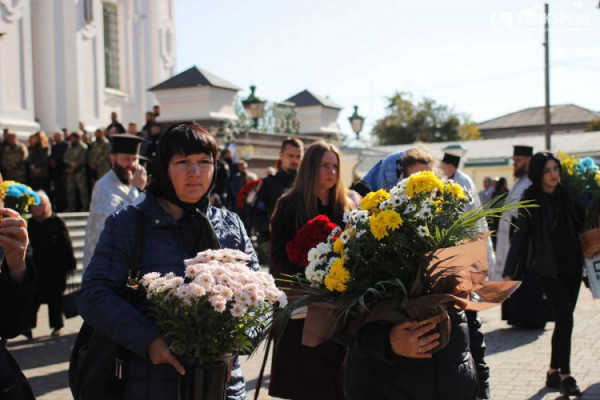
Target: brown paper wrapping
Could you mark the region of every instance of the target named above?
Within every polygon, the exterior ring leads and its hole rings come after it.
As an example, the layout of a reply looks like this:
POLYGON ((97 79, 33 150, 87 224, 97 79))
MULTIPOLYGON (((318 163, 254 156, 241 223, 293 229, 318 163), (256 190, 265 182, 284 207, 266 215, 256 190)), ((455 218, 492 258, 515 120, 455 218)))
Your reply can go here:
MULTIPOLYGON (((392 300, 379 301, 367 312, 361 313, 350 325, 349 330, 356 331, 366 324, 377 321, 383 321, 395 324, 407 321, 419 321, 431 318, 444 312, 451 306, 466 310, 480 311, 499 305, 513 293, 520 285, 519 281, 490 282, 485 280, 487 276, 487 240, 478 240, 466 244, 442 249, 427 254, 423 257, 417 278, 409 291, 409 296, 404 298, 399 304, 392 300), (470 300, 471 294, 476 294, 482 301, 470 300)), ((314 347, 330 339, 334 334, 336 327, 335 305, 323 302, 317 302, 309 305, 303 332, 302 344, 310 347, 314 347)))

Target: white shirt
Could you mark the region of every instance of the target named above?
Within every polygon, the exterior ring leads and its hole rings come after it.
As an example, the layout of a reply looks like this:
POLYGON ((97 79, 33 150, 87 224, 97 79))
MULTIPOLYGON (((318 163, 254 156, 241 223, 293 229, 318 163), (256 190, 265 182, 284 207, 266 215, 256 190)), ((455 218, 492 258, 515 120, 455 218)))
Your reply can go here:
MULTIPOLYGON (((498 227, 496 247, 497 259, 496 267, 493 275, 499 280, 501 280, 505 262, 510 246, 510 231, 512 218, 517 218, 518 214, 518 210, 511 211, 507 211, 503 214, 498 227)), ((532 182, 526 175, 516 180, 507 197, 507 204, 514 202, 520 201, 526 189, 530 186, 532 182)))
POLYGON ((480 191, 479 194, 479 198, 482 204, 485 204, 489 202, 490 201, 495 189, 494 188, 493 186, 490 186, 488 189, 480 191))
POLYGON ((141 192, 135 187, 122 183, 117 176, 113 169, 97 181, 93 189, 89 216, 87 221, 83 263, 83 272, 87 268, 104 227, 105 219, 114 212, 121 208, 131 204, 136 204, 140 202, 145 198, 145 194, 141 192))
MULTIPOLYGON (((481 202, 477 193, 475 185, 471 178, 463 172, 457 169, 452 179, 457 183, 465 190, 469 191, 473 200, 472 203, 465 207, 465 211, 473 210, 481 207, 481 202)), ((492 275, 493 268, 496 264, 496 257, 493 250, 493 245, 490 237, 488 237, 488 274, 490 281, 492 278, 491 273, 492 275)), ((478 224, 478 231, 488 234, 489 230, 486 219, 481 219, 478 224)))

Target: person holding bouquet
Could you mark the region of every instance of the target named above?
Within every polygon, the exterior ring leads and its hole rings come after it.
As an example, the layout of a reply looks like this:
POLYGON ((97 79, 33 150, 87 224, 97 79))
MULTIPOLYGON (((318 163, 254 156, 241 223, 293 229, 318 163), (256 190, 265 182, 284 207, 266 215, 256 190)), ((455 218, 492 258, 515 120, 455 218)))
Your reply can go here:
MULTIPOLYGON (((199 251, 221 248, 237 249, 251 256, 249 267, 257 271, 259 264, 240 217, 226 210, 209 206, 209 195, 216 178, 217 145, 214 136, 194 123, 182 123, 173 126, 165 133, 160 142, 150 185, 144 201, 137 205, 131 205, 116 212, 107 218, 105 226, 83 279, 78 304, 79 311, 86 322, 129 351, 126 368, 126 386, 122 398, 153 400, 173 400, 177 398, 177 376, 187 373, 181 361, 171 351, 150 311, 149 304, 133 305, 119 295, 128 277, 129 261, 133 254, 138 217, 142 219, 144 230, 140 276, 152 272, 163 274, 171 272, 182 277, 186 267, 183 260, 193 258, 199 251)), ((237 356, 234 361, 227 389, 227 400, 246 400, 245 384, 237 356)))
POLYGON ((517 222, 517 229, 513 235, 503 274, 505 279, 509 279, 521 276, 523 272, 518 269, 524 263, 539 281, 555 317, 555 326, 552 338, 552 349, 550 367, 547 373, 546 387, 559 389, 562 395, 570 396, 581 395, 575 380, 570 374, 571 338, 574 324, 573 316, 581 284, 583 258, 578 237, 582 227, 583 216, 579 206, 570 200, 560 181, 561 163, 551 153, 541 152, 534 155, 530 162, 528 174, 532 184, 524 193, 524 200, 529 200, 540 206, 521 213, 517 222))
MULTIPOLYGON (((360 400, 368 398, 403 400, 437 400, 490 399, 489 384, 489 368, 484 360, 485 352, 484 334, 480 331, 481 323, 476 312, 459 310, 451 308, 448 311, 451 326, 449 344, 439 352, 431 353, 440 343, 440 334, 434 332, 435 324, 427 324, 414 330, 413 326, 416 321, 397 324, 382 322, 373 322, 364 326, 356 333, 355 342, 349 350, 344 372, 346 394, 349 400, 360 400)), ((398 156, 397 169, 398 181, 423 171, 431 171, 433 167, 433 156, 427 151, 418 147, 409 150, 398 156)), ((386 187, 377 187, 378 183, 374 181, 371 190, 375 191, 386 187)))
MULTIPOLYGON (((318 215, 326 215, 333 222, 341 226, 344 212, 349 210, 351 202, 346 196, 340 175, 341 159, 338 149, 333 145, 318 141, 308 147, 300 165, 298 174, 291 191, 279 200, 271 220, 271 248, 270 267, 278 274, 296 274, 304 271, 303 267, 290 261, 286 247, 288 243, 294 239, 296 232, 310 220, 318 215)), ((275 341, 269 390, 270 396, 293 399, 335 400, 344 398, 342 386, 342 366, 345 355, 344 347, 330 340, 314 349, 301 345, 304 320, 290 320, 281 334, 275 341)))

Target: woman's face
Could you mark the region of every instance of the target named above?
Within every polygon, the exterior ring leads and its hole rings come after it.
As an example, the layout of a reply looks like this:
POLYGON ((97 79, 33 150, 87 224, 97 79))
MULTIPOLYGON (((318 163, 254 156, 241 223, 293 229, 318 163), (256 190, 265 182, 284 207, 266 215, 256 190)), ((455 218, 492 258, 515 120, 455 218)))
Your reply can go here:
POLYGON ((324 154, 320 162, 320 165, 318 173, 317 186, 320 189, 324 189, 328 190, 335 186, 339 177, 339 163, 337 157, 335 153, 327 150, 324 154))
POLYGON ((208 154, 202 153, 192 154, 186 156, 177 154, 173 156, 169 163, 168 170, 168 175, 171 181, 176 194, 179 200, 185 203, 196 203, 206 194, 210 187, 214 172, 214 165, 212 157, 208 154))
POLYGON ((545 166, 544 171, 542 178, 542 185, 543 189, 547 192, 551 192, 555 189, 559 182, 560 178, 560 172, 558 163, 554 160, 547 161, 545 166))

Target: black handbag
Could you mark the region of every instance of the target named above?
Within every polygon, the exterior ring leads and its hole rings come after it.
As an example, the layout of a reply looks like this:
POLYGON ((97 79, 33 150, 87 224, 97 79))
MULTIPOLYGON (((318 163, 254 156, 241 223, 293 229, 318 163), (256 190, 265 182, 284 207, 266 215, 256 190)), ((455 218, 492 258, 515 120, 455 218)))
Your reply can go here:
MULTIPOLYGON (((76 338, 71 354, 69 369, 69 385, 75 400, 88 400, 117 399, 123 397, 126 381, 126 363, 130 352, 90 325, 84 322, 76 338)), ((141 212, 139 212, 134 240, 134 250, 133 255, 129 262, 129 269, 127 282, 120 294, 126 300, 135 305, 139 304, 145 300, 145 295, 142 288, 138 286, 139 275, 141 269, 144 227, 141 212)))
POLYGON ((2 344, 0 342, 0 399, 5 400, 34 400, 35 398, 30 385, 20 369, 17 363, 2 344))
POLYGON ((70 272, 68 276, 67 283, 66 291, 63 295, 61 299, 61 304, 62 310, 64 315, 67 319, 75 317, 79 315, 76 304, 77 295, 78 295, 81 287, 81 283, 75 281, 74 272, 70 272))

